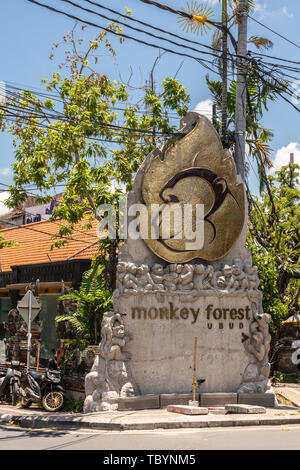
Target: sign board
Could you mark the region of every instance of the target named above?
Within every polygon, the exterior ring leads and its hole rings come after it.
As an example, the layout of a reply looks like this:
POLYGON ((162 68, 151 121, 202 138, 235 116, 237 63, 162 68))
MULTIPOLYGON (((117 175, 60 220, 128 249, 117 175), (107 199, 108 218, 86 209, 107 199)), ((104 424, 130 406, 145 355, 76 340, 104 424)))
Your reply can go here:
POLYGON ((27 292, 22 299, 18 302, 17 309, 20 314, 28 326, 29 320, 30 296, 31 294, 31 322, 33 321, 35 317, 40 313, 41 307, 36 298, 32 293, 31 291, 27 291, 27 292))

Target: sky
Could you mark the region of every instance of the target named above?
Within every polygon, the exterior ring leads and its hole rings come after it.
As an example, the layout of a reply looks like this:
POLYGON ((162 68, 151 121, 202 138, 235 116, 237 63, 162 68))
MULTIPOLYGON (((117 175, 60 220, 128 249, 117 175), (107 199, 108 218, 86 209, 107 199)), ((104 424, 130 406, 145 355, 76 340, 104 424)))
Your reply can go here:
MULTIPOLYGON (((74 21, 64 16, 44 9, 25 0, 1 1, 0 10, 1 22, 0 37, 2 46, 0 50, 0 100, 1 98, 1 82, 9 82, 25 88, 42 88, 41 78, 50 78, 60 61, 59 52, 53 61, 49 59, 53 42, 60 42, 65 33, 72 29, 74 21)), ((150 71, 159 51, 127 39, 121 46, 115 36, 110 39, 117 52, 117 57, 113 58, 107 54, 101 56, 95 68, 100 74, 106 74, 112 79, 126 82, 130 79, 130 86, 141 88, 149 77, 150 71)), ((275 133, 271 144, 273 165, 272 172, 289 162, 289 153, 294 153, 295 163, 300 163, 300 114, 281 98, 270 106, 261 123, 275 133)), ((162 57, 155 71, 155 81, 158 87, 165 77, 176 77, 185 87, 191 98, 190 110, 196 109, 207 113, 211 104, 211 97, 204 78, 208 72, 212 79, 220 78, 192 59, 167 53, 162 57)), ((294 42, 299 44, 300 0, 257 0, 253 17, 294 42)), ((167 30, 210 45, 212 36, 212 31, 200 36, 185 33, 180 29, 176 15, 145 4, 138 0, 95 0, 102 4, 124 13, 126 8, 132 10, 132 16, 167 30)), ((300 50, 296 47, 249 19, 248 36, 265 36, 272 40, 274 46, 267 54, 300 62, 300 50)), ((0 184, 10 184, 13 178, 11 166, 14 160, 14 150, 11 137, 7 132, 0 134, 0 184)), ((65 11, 76 13, 81 18, 104 26, 108 23, 103 19, 79 10, 59 0, 40 0, 44 3, 65 11)), ((213 19, 219 22, 221 14, 219 0, 207 0, 206 4, 213 10, 213 19)), ((253 162, 249 177, 250 189, 255 195, 258 191, 258 180, 253 162)), ((178 10, 186 6, 186 0, 160 0, 178 10)), ((159 40, 126 29, 128 34, 153 43, 160 44, 159 40)), ((86 39, 95 37, 99 30, 89 26, 82 35, 86 39)), ((86 8, 92 7, 83 0, 75 1, 86 8)), ((294 83, 295 93, 300 90, 300 81, 294 83)), ((8 196, 0 190, 0 202, 8 196)), ((171 49, 182 50, 177 47, 160 42, 171 49)), ((132 91, 134 102, 140 91, 132 91)), ((0 203, 0 213, 6 209, 0 203)), ((109 17, 109 13, 99 10, 109 17)))

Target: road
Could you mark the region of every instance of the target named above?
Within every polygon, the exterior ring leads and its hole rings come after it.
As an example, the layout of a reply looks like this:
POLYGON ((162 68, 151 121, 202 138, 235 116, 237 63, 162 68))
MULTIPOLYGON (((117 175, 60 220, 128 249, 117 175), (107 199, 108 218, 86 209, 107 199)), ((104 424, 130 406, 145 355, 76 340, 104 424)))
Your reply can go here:
POLYGON ((237 428, 199 429, 160 431, 135 431, 127 432, 93 431, 65 431, 24 429, 9 425, 2 425, 0 429, 0 450, 96 450, 100 451, 121 450, 222 450, 300 450, 300 425, 260 427, 243 427, 237 428))

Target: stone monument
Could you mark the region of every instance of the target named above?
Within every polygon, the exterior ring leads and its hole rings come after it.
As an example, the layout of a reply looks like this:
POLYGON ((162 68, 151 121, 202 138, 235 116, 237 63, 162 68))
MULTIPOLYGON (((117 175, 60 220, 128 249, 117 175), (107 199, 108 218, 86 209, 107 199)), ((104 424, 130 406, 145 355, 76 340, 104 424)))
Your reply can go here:
POLYGON ((181 122, 178 139, 150 153, 136 174, 133 189, 127 197, 128 228, 136 227, 135 233, 128 229, 128 237, 120 249, 117 268, 116 288, 114 294, 114 310, 121 313, 108 313, 104 321, 100 353, 86 379, 86 395, 85 411, 98 411, 102 409, 116 409, 118 397, 153 394, 189 393, 192 389, 193 371, 193 342, 197 336, 197 374, 205 379, 200 392, 252 394, 273 393, 269 378, 270 366, 268 359, 270 344, 269 325, 271 316, 263 312, 257 268, 252 265, 251 253, 245 246, 247 231, 247 201, 243 182, 236 172, 234 161, 229 151, 225 151, 215 129, 208 119, 196 113, 189 113, 181 122), (198 206, 202 208, 202 238, 195 222, 198 206), (190 230, 180 230, 181 215, 190 224, 190 230), (139 207, 138 224, 132 212, 132 207, 139 207), (163 226, 165 219, 169 220, 169 233, 163 226), (119 329, 117 334, 111 325, 115 320, 119 329), (184 212, 186 205, 191 212, 184 212))

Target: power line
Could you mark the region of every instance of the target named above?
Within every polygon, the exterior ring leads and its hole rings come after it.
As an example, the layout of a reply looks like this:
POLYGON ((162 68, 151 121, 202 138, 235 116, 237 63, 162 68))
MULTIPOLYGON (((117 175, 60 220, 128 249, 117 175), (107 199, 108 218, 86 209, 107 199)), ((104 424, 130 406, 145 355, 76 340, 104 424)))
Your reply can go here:
POLYGON ((129 16, 125 15, 120 12, 102 5, 97 2, 95 2, 91 0, 83 0, 98 7, 111 12, 112 13, 116 14, 125 18, 128 20, 135 22, 142 25, 172 36, 185 41, 186 42, 196 44, 211 50, 211 51, 215 51, 216 50, 212 47, 200 42, 189 39, 183 36, 178 35, 174 33, 163 29, 143 21, 137 19, 131 16, 129 16))
MULTIPOLYGON (((13 93, 14 96, 20 94, 19 92, 28 91, 32 92, 36 95, 45 97, 46 98, 51 98, 61 103, 65 103, 61 100, 56 95, 44 93, 40 93, 35 91, 35 87, 31 85, 29 86, 24 84, 22 88, 10 85, 10 83, 15 83, 13 82, 3 80, 7 88, 10 89, 17 90, 18 93, 13 93)), ((137 109, 139 105, 135 104, 129 103, 127 108, 122 108, 118 106, 109 107, 109 111, 129 111, 132 109, 135 113, 139 114, 143 114, 147 115, 150 111, 146 109, 137 109)), ((173 120, 180 120, 181 117, 171 112, 166 111, 164 114, 168 117, 173 120)), ((201 110, 201 113, 206 114, 211 114, 205 110, 201 110)), ((8 92, 11 93, 13 92, 8 92)))
MULTIPOLYGON (((300 49, 300 45, 299 45, 296 43, 295 43, 279 33, 275 31, 266 25, 260 22, 251 16, 249 14, 248 17, 252 20, 270 31, 276 35, 280 37, 286 41, 300 49)), ((142 1, 144 0, 139 0, 142 1)))
POLYGON ((191 58, 199 63, 204 67, 214 73, 218 73, 217 72, 204 63, 206 62, 213 65, 211 61, 207 61, 207 60, 195 57, 189 54, 172 50, 160 45, 155 44, 147 42, 142 40, 128 35, 122 32, 116 32, 100 25, 80 18, 76 16, 61 10, 55 8, 48 5, 43 4, 35 0, 25 0, 27 1, 47 9, 56 13, 58 13, 68 17, 72 19, 91 26, 97 28, 99 28, 107 32, 119 37, 123 37, 127 39, 130 39, 144 45, 168 52, 179 56, 191 58))
MULTIPOLYGON (((190 15, 187 13, 183 11, 174 9, 171 7, 167 5, 151 0, 138 0, 143 3, 157 7, 161 9, 177 15, 192 19, 192 15, 190 15)), ((248 17, 265 27, 282 38, 286 40, 297 47, 300 48, 298 44, 294 43, 288 39, 265 25, 252 17, 249 14, 248 17)), ((211 24, 220 27, 218 28, 222 28, 222 24, 217 22, 214 22, 210 21, 211 24)), ((266 57, 276 58, 276 57, 269 56, 267 55, 263 55, 266 57)), ((286 59, 282 59, 278 58, 280 60, 285 61, 289 61, 286 59)), ((254 54, 258 54, 259 53, 253 52, 254 54)), ((300 62, 296 62, 299 64, 300 62)))
MULTIPOLYGON (((24 190, 27 194, 27 195, 36 197, 36 194, 28 192, 34 190, 34 188, 20 188, 20 190, 24 190)), ((60 227, 63 225, 58 222, 41 217, 41 220, 50 222, 60 226, 60 227)), ((26 215, 27 214, 33 216, 38 214, 33 214, 28 211, 25 210, 27 209, 18 209, 20 208, 16 209, 26 215)), ((73 228, 72 230, 83 234, 87 234, 88 232, 84 230, 81 230, 77 228, 73 228)), ((0 185, 5 186, 10 189, 10 186, 4 183, 0 183, 0 185)), ((66 186, 66 184, 62 185, 55 185, 55 187, 64 186, 66 186)), ((19 190, 18 188, 14 188, 14 191, 19 190)), ((99 238, 96 236, 92 236, 94 238, 99 238)), ((52 198, 55 198, 55 195, 53 195, 52 198)), ((10 191, 9 190, 9 189, 5 191, 6 192, 10 191)), ((4 204, 1 200, 2 204, 4 204)), ((91 234, 87 235, 91 236, 91 234)), ((35 188, 38 189, 40 188, 35 188)), ((1 189, 0 192, 2 191, 1 189)))
MULTIPOLYGON (((147 31, 137 28, 135 28, 123 22, 118 19, 108 17, 93 10, 88 9, 81 6, 71 0, 59 0, 72 5, 78 8, 101 17, 109 21, 115 22, 121 24, 121 25, 141 33, 148 35, 157 39, 166 41, 183 48, 189 49, 196 52, 211 56, 215 58, 219 58, 219 56, 214 48, 205 44, 195 41, 157 27, 148 23, 141 21, 130 16, 127 16, 116 10, 109 8, 91 0, 82 0, 97 7, 111 12, 115 14, 123 17, 127 20, 133 21, 152 29, 157 30, 165 34, 167 34, 189 43, 190 44, 192 43, 207 48, 212 52, 203 51, 187 45, 179 43, 157 35, 150 33, 147 31)), ((226 55, 232 59, 240 57, 238 54, 227 51, 226 55)))
MULTIPOLYGON (((48 111, 48 114, 44 113, 42 114, 35 110, 17 105, 13 104, 14 105, 0 105, 0 109, 18 110, 18 109, 25 113, 32 113, 32 112, 36 115, 31 117, 36 118, 44 117, 50 119, 55 119, 73 124, 76 124, 76 120, 68 118, 63 114, 57 111, 55 112, 59 114, 50 114, 48 111)), ((123 130, 130 131, 132 134, 136 133, 147 134, 152 134, 152 130, 137 128, 131 128, 124 126, 120 126, 115 124, 101 123, 97 123, 97 126, 101 128, 106 128, 110 130, 123 130)), ((163 132, 157 131, 156 133, 163 136, 166 135, 170 135, 175 136, 179 134, 177 133, 167 132, 163 132)), ((89 124, 91 123, 95 125, 96 121, 89 120, 91 121, 77 121, 77 124, 89 124)))
MULTIPOLYGON (((160 40, 166 41, 174 45, 188 49, 200 53, 208 55, 215 57, 219 56, 215 53, 210 52, 196 49, 190 46, 185 45, 163 37, 162 36, 158 36, 154 34, 144 30, 132 26, 121 21, 117 19, 111 18, 105 15, 101 14, 97 12, 83 7, 77 4, 70 0, 59 0, 72 5, 82 10, 93 14, 105 19, 109 21, 115 22, 135 31, 145 34, 160 40)), ((105 8, 100 5, 90 1, 91 0, 84 0, 101 8, 105 8)), ((120 13, 114 10, 115 15, 120 13)))
MULTIPOLYGON (((25 108, 9 105, 0 105, 0 109, 3 109, 8 115, 20 120, 26 120, 40 127, 51 130, 64 132, 64 130, 48 126, 42 123, 37 123, 34 119, 46 118, 49 119, 55 119, 58 121, 71 124, 76 127, 82 124, 95 124, 95 121, 77 121, 73 119, 69 119, 63 115, 40 114, 29 108, 25 108), (18 110, 22 111, 23 115, 16 114, 18 110)), ((120 133, 120 131, 127 131, 130 132, 130 137, 136 137, 141 138, 143 135, 152 137, 154 131, 143 129, 138 129, 104 123, 100 124, 99 123, 95 125, 101 128, 106 128, 111 131, 113 136, 125 137, 125 135, 120 133), (118 133, 114 131, 119 131, 119 133, 118 133)), ((84 135, 83 138, 112 143, 121 143, 117 141, 84 135)), ((158 137, 169 136, 179 136, 182 134, 170 132, 171 133, 157 131, 156 133, 158 137)))
MULTIPOLYGON (((189 54, 185 54, 171 50, 161 46, 155 45, 157 44, 148 43, 139 39, 126 35, 123 33, 116 33, 115 31, 111 30, 90 22, 89 21, 85 21, 68 13, 54 8, 36 1, 37 0, 26 0, 28 1, 50 10, 67 16, 78 21, 83 22, 97 28, 101 27, 100 28, 106 31, 118 36, 122 35, 123 37, 128 38, 148 46, 153 47, 164 50, 171 53, 191 58, 199 62, 214 73, 218 73, 217 72, 204 64, 203 63, 204 59, 197 58, 189 54)), ((153 4, 157 6, 158 2, 147 1, 146 3, 153 4)), ((172 12, 178 13, 178 11, 171 9, 172 12)), ((64 1, 71 1, 69 0, 61 0, 64 1)), ((208 61, 205 62, 214 64, 208 61)), ((168 6, 166 9, 170 10, 168 6)), ((79 8, 83 8, 80 5, 79 8)), ((140 0, 143 1, 145 0, 140 0)))
POLYGON ((51 236, 51 238, 56 238, 65 239, 69 241, 76 241, 82 243, 88 244, 91 242, 89 241, 85 241, 81 239, 69 238, 64 236, 60 236, 52 234, 52 233, 41 230, 36 229, 31 227, 29 227, 26 225, 20 225, 12 223, 10 220, 1 219, 1 222, 9 224, 13 226, 13 227, 17 227, 22 228, 36 232, 51 236))
POLYGON ((187 13, 183 11, 174 9, 175 8, 170 7, 167 5, 160 3, 156 1, 150 0, 139 0, 143 3, 154 6, 158 8, 172 13, 181 16, 183 16, 189 19, 192 19, 192 15, 190 15, 187 13))

